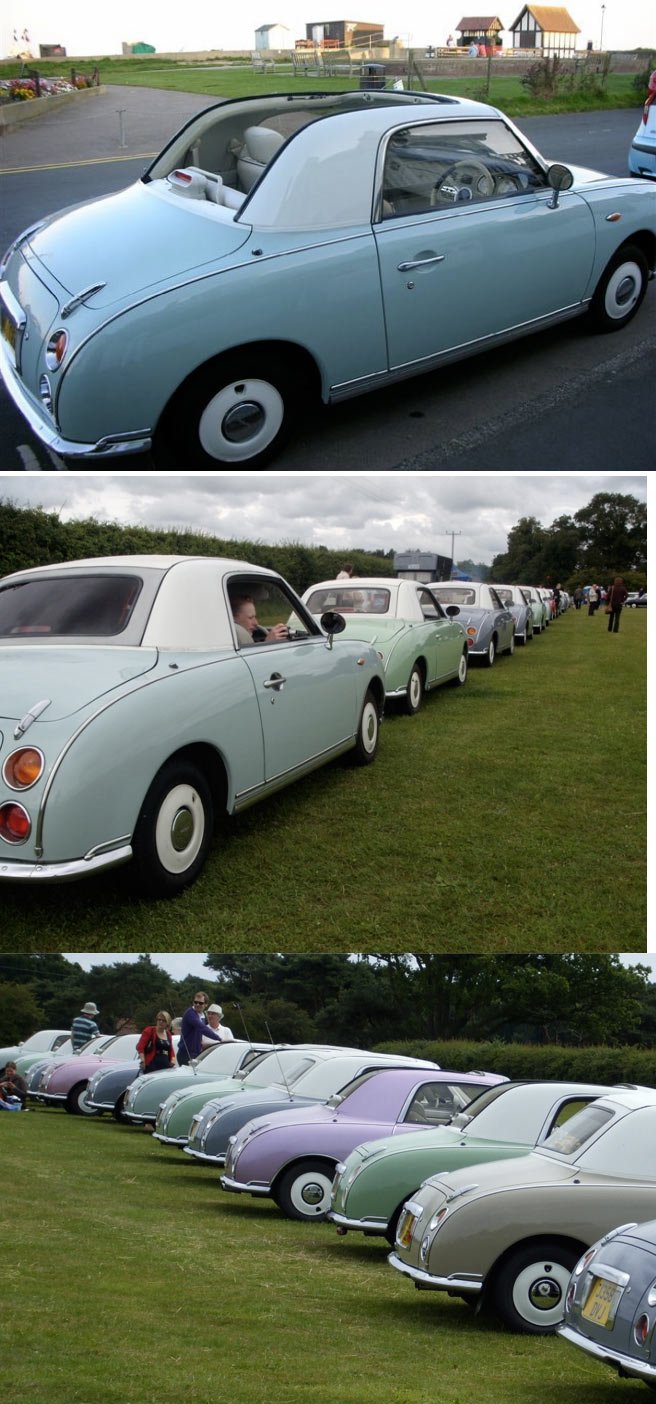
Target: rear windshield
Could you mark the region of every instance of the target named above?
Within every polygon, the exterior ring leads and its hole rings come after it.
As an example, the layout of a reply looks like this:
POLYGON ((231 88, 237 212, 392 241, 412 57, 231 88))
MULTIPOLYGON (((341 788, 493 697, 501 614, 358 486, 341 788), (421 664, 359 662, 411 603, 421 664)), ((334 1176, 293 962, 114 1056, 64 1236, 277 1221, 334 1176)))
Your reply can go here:
POLYGON ((326 611, 333 610, 346 614, 387 614, 390 609, 390 590, 384 588, 362 589, 350 585, 347 589, 334 587, 314 591, 308 601, 308 607, 312 614, 320 616, 326 611))
POLYGON ((36 579, 5 586, 0 592, 0 638, 34 638, 92 636, 107 637, 121 633, 127 626, 143 583, 138 577, 112 574, 107 576, 78 576, 36 579))
POLYGON ((452 586, 434 585, 432 588, 434 593, 442 604, 447 604, 466 605, 473 606, 476 602, 476 595, 474 590, 470 588, 457 588, 452 586))

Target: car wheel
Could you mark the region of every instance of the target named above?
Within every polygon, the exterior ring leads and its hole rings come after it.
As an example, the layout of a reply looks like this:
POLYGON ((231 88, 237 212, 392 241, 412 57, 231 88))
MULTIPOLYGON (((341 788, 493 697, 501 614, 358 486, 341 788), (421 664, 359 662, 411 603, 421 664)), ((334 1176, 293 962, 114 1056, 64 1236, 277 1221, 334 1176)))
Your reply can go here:
POLYGON ((124 1107, 126 1095, 124 1091, 117 1100, 112 1111, 113 1116, 116 1121, 122 1124, 129 1124, 129 1119, 125 1114, 124 1107))
POLYGON ((490 639, 483 661, 486 667, 491 668, 495 662, 496 652, 496 640, 494 637, 490 639))
POLYGON ((372 690, 368 688, 360 716, 353 755, 354 762, 359 765, 366 765, 373 762, 377 753, 379 740, 380 722, 379 710, 372 690))
POLYGON ((496 1276, 493 1293, 494 1305, 500 1317, 513 1330, 529 1334, 547 1334, 553 1332, 563 1318, 565 1297, 572 1269, 580 1256, 579 1250, 553 1240, 544 1239, 535 1241, 517 1249, 506 1259, 496 1276))
POLYGON ((626 325, 638 311, 646 292, 649 273, 647 261, 641 249, 632 245, 626 245, 615 256, 608 265, 597 287, 590 306, 590 319, 594 328, 601 331, 615 331, 626 325))
POLYGON ((136 871, 140 886, 152 896, 173 896, 194 882, 203 866, 212 840, 214 809, 211 791, 205 776, 192 761, 178 760, 165 764, 153 781, 144 801, 134 834, 133 849, 136 871))
POLYGON ((88 1091, 88 1081, 81 1081, 70 1089, 66 1100, 65 1107, 66 1111, 71 1114, 92 1117, 99 1116, 101 1113, 99 1109, 92 1108, 87 1105, 86 1098, 88 1091))
POLYGON ((468 672, 468 652, 466 648, 463 652, 459 661, 457 674, 451 681, 451 685, 455 687, 464 686, 467 680, 468 672))
POLYGON ((164 468, 255 468, 264 464, 280 449, 290 430, 296 400, 300 398, 300 379, 284 362, 275 363, 273 357, 236 354, 220 358, 198 371, 176 395, 164 415, 155 437, 153 452, 156 466, 164 468))
POLYGON ((404 704, 405 710, 408 715, 414 715, 419 711, 422 702, 424 689, 424 676, 421 664, 415 663, 412 669, 405 693, 404 704))
POLYGON ((323 1220, 330 1206, 332 1184, 334 1171, 324 1161, 314 1161, 309 1159, 290 1168, 281 1178, 274 1196, 279 1208, 288 1217, 298 1220, 323 1220))

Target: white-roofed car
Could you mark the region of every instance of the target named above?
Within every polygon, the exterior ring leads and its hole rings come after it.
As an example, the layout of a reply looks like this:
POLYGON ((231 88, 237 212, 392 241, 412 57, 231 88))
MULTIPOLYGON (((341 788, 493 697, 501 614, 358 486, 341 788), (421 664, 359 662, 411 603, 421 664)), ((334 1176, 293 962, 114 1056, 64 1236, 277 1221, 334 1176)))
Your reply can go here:
POLYGON ((502 599, 493 585, 473 581, 467 582, 451 581, 432 585, 432 590, 447 615, 463 625, 466 634, 469 656, 478 659, 487 667, 491 667, 500 653, 514 654, 516 621, 510 608, 502 599))
MULTIPOLYGON (((45 217, 17 237, 0 266, 0 369, 9 394, 40 440, 70 463, 92 464, 148 449, 157 468, 178 470, 259 467, 280 448, 297 415, 373 390, 579 315, 601 330, 619 330, 637 313, 655 264, 656 198, 651 183, 548 162, 497 108, 455 96, 390 90, 331 92, 312 91, 226 99, 191 118, 132 186, 45 217)), ((525 387, 518 364, 518 395, 525 387)))
POLYGON ((89 559, 19 572, 0 580, 0 880, 37 884, 78 878, 131 861, 139 888, 153 896, 174 896, 197 878, 208 856, 216 819, 234 814, 342 754, 365 766, 376 758, 384 696, 384 672, 376 649, 356 640, 338 638, 344 621, 334 613, 320 625, 277 572, 221 557, 152 555, 89 559), (247 629, 235 619, 245 611, 251 623, 247 629))
POLYGON ((431 1175, 405 1205, 398 1222, 395 1249, 389 1263, 421 1288, 467 1298, 471 1304, 492 1309, 512 1329, 526 1334, 551 1334, 562 1321, 571 1271, 587 1248, 617 1225, 656 1214, 656 1162, 653 1151, 656 1128, 656 1090, 618 1086, 589 1104, 556 1129, 541 1146, 516 1159, 486 1163, 451 1173, 431 1175))
POLYGON ((467 680, 468 649, 464 626, 459 622, 449 618, 431 586, 415 580, 402 580, 383 577, 355 577, 350 581, 341 579, 319 582, 305 592, 303 599, 312 614, 319 619, 327 611, 336 611, 345 619, 344 637, 363 640, 375 647, 384 664, 386 699, 401 702, 408 713, 413 716, 420 708, 424 693, 446 683, 461 687, 467 680))
POLYGON ((501 585, 495 582, 494 589, 501 600, 510 610, 515 620, 515 642, 524 645, 533 638, 533 612, 530 597, 526 588, 520 585, 501 585))

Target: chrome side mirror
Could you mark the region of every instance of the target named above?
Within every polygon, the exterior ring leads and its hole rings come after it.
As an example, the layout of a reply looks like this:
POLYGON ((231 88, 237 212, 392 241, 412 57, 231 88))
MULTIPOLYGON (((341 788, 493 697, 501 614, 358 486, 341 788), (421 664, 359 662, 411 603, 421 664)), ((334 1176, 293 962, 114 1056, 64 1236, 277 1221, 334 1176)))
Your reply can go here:
POLYGON ((574 182, 574 178, 573 174, 569 168, 559 163, 555 163, 548 168, 547 175, 547 181, 553 192, 553 196, 547 207, 555 210, 558 206, 558 197, 561 192, 571 189, 574 182))

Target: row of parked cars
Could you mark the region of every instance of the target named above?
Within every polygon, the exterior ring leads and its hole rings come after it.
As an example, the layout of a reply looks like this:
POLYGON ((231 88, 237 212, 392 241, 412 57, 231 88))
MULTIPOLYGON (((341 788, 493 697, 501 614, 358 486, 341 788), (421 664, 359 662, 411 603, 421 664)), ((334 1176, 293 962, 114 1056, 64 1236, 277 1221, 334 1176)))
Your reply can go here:
POLYGON ((345 755, 364 767, 376 759, 384 704, 397 702, 415 714, 426 691, 446 684, 465 685, 470 658, 491 668, 500 653, 510 654, 544 631, 553 615, 549 592, 533 587, 468 583, 429 584, 386 577, 320 582, 299 598, 277 572, 230 559, 149 554, 84 560, 16 572, 0 581, 0 880, 35 884, 73 880, 131 862, 140 890, 154 896, 174 896, 195 880, 207 859, 217 819, 240 811, 327 762, 345 755))
POLYGON ((341 1236, 365 1234, 388 1242, 390 1266, 419 1288, 462 1299, 475 1309, 494 1313, 509 1328, 529 1335, 559 1332, 562 1337, 626 1375, 656 1386, 656 1218, 656 1170, 653 1153, 656 1124, 656 1089, 565 1080, 548 1082, 513 1080, 484 1071, 446 1071, 430 1061, 357 1049, 314 1045, 264 1045, 235 1040, 212 1047, 190 1065, 144 1076, 136 1063, 136 1034, 95 1040, 73 1058, 57 1050, 28 1071, 30 1099, 88 1117, 111 1111, 119 1122, 152 1128, 158 1143, 181 1150, 201 1165, 218 1168, 224 1192, 272 1199, 283 1216, 299 1221, 329 1221, 341 1236))

